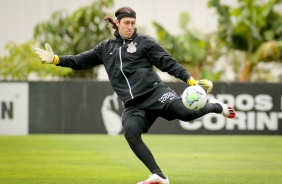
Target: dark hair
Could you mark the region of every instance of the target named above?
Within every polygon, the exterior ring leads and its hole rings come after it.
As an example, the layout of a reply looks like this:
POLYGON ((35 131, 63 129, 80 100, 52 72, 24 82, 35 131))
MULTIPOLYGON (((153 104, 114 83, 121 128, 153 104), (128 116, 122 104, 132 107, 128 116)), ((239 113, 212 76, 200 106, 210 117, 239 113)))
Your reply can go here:
MULTIPOLYGON (((117 9, 115 13, 115 17, 119 19, 117 20, 119 20, 124 17, 127 17, 127 16, 122 16, 122 14, 127 15, 129 16, 128 17, 132 17, 136 18, 136 12, 132 9, 129 7, 122 7, 118 9, 117 9)), ((104 22, 105 21, 110 23, 112 28, 116 30, 114 31, 118 31, 118 27, 116 25, 114 21, 111 17, 108 16, 104 18, 104 22)))

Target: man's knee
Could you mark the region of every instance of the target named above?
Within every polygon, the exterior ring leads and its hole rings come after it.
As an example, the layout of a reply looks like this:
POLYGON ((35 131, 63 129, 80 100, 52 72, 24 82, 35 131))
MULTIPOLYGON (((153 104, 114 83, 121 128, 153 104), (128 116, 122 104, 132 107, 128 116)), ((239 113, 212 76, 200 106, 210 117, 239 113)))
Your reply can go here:
POLYGON ((134 138, 138 136, 138 134, 136 130, 136 126, 132 123, 127 123, 129 124, 125 124, 124 127, 124 135, 126 139, 129 139, 134 138))
POLYGON ((127 118, 123 123, 124 135, 127 140, 132 139, 134 139, 140 137, 143 131, 142 128, 144 126, 142 126, 145 122, 143 118, 138 116, 134 116, 127 118))

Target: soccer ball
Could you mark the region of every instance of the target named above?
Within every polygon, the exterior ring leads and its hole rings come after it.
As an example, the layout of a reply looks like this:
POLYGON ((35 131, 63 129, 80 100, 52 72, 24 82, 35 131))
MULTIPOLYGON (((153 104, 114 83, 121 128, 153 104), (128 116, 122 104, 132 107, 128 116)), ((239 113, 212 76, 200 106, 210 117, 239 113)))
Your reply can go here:
POLYGON ((196 86, 190 86, 185 89, 182 95, 182 101, 186 108, 190 109, 191 110, 198 110, 204 107, 207 102, 207 95, 205 91, 202 87, 198 86, 194 85, 196 86))

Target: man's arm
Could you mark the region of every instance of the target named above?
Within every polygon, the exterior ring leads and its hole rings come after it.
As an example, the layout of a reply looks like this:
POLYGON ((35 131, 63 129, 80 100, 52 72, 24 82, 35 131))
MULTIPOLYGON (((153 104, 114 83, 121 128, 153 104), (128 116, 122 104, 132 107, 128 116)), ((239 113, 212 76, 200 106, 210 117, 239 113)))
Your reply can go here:
POLYGON ((213 85, 211 81, 206 79, 199 80, 195 80, 191 75, 186 69, 185 67, 178 63, 178 61, 174 58, 163 48, 156 41, 152 39, 148 39, 147 45, 146 46, 146 50, 148 57, 153 64, 155 66, 161 70, 161 71, 166 72, 173 76, 182 80, 188 84, 189 86, 198 85, 202 87, 205 91, 209 93, 212 91, 213 85))
POLYGON ((45 45, 46 50, 43 50, 39 48, 35 48, 36 53, 40 58, 43 64, 55 64, 58 66, 67 67, 71 68, 75 70, 82 70, 90 68, 100 64, 102 64, 102 53, 101 44, 98 45, 92 49, 84 52, 77 55, 70 55, 58 56, 54 54, 52 49, 50 45, 47 42, 45 45))

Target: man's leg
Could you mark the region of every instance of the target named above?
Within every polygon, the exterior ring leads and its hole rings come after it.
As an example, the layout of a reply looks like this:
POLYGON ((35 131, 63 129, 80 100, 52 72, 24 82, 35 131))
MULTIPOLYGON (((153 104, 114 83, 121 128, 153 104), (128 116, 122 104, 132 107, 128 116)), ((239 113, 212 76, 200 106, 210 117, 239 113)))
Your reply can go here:
POLYGON ((221 113, 223 110, 222 106, 220 104, 216 103, 207 103, 202 109, 195 111, 187 109, 183 104, 181 99, 178 99, 171 103, 168 107, 168 113, 169 113, 174 116, 174 117, 183 121, 190 121, 196 119, 205 115, 212 112, 217 113, 221 113))
POLYGON ((165 177, 156 162, 151 152, 145 144, 142 139, 141 135, 147 128, 147 124, 144 118, 140 116, 131 116, 127 118, 123 121, 124 135, 130 147, 135 154, 146 166, 151 172, 152 173, 156 174, 165 179, 165 177))

